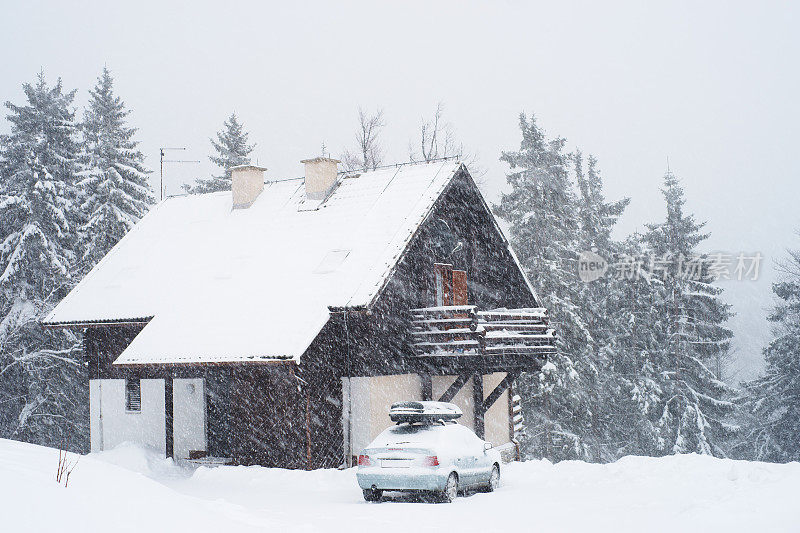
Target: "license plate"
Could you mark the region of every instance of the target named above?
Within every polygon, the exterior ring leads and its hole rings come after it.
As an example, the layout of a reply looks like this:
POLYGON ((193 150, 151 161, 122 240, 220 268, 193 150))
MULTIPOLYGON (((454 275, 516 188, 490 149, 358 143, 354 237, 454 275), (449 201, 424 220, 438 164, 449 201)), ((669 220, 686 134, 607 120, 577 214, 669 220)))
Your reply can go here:
POLYGON ((405 459, 381 459, 381 468, 409 468, 411 465, 411 460, 405 459))

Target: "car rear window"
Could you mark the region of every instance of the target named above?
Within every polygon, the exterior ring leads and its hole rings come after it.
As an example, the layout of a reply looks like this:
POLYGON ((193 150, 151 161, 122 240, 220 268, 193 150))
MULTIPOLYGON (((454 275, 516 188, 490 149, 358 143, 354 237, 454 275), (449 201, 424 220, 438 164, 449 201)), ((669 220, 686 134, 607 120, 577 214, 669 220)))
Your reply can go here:
POLYGON ((419 425, 401 424, 387 429, 376 438, 370 446, 372 447, 393 445, 400 444, 420 444, 431 445, 439 442, 444 426, 428 425, 419 425))

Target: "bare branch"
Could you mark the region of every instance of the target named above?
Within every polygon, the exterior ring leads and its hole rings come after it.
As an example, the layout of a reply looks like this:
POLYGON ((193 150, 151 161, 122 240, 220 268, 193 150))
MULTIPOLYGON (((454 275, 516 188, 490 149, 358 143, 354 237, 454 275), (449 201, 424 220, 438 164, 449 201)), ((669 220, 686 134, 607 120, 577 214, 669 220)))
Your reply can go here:
POLYGON ((444 117, 444 102, 439 102, 432 118, 428 120, 423 119, 420 128, 420 135, 418 143, 420 151, 416 153, 412 147, 414 143, 409 142, 409 157, 411 161, 423 161, 427 162, 442 158, 457 157, 467 166, 473 178, 480 184, 482 178, 486 172, 478 163, 478 158, 476 154, 466 152, 463 145, 457 141, 453 126, 444 117))
POLYGON ((359 107, 359 124, 355 136, 357 151, 354 153, 347 150, 343 153, 341 158, 346 170, 359 170, 363 171, 376 169, 383 161, 384 150, 380 143, 380 133, 385 124, 383 110, 378 108, 374 114, 365 113, 363 109, 359 107))

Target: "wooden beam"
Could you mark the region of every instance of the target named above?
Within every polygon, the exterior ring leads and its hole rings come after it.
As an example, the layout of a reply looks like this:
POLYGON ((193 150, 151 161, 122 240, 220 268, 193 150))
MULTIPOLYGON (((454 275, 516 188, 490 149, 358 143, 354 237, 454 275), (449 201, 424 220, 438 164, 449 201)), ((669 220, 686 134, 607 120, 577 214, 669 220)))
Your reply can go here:
POLYGON ((428 401, 432 400, 433 395, 432 390, 432 377, 430 373, 422 373, 420 374, 422 389, 422 398, 424 401, 428 401))
POLYGON ((428 372, 434 375, 458 375, 464 373, 471 373, 479 371, 483 374, 490 374, 496 372, 534 372, 539 371, 548 359, 548 354, 544 352, 526 354, 494 354, 485 356, 468 354, 458 355, 426 355, 408 358, 401 360, 391 369, 381 368, 382 372, 375 370, 365 375, 382 375, 386 373, 398 373, 407 368, 409 372, 428 372))
POLYGON ((438 401, 443 402, 451 402, 469 378, 469 374, 462 374, 457 376, 455 380, 439 399, 438 401))
POLYGON ((165 389, 165 441, 166 457, 171 459, 174 455, 174 405, 173 398, 174 385, 172 375, 167 375, 164 377, 165 389))
POLYGON ((482 439, 485 439, 485 432, 484 417, 485 413, 483 393, 483 377, 481 373, 476 373, 472 375, 473 386, 474 428, 476 435, 482 439))
POLYGON ((499 398, 505 391, 509 389, 516 376, 512 373, 508 372, 505 377, 486 398, 482 403, 484 412, 488 410, 499 398))
POLYGON ((306 393, 305 391, 306 401, 306 407, 305 405, 306 413, 305 427, 306 437, 306 450, 307 470, 312 470, 312 463, 311 440, 310 417, 310 392, 306 386, 306 393))
POLYGON ((519 376, 519 374, 515 374, 513 379, 510 383, 508 391, 508 400, 507 405, 509 425, 508 429, 509 431, 509 437, 515 448, 515 459, 513 460, 520 461, 521 459, 520 448, 518 440, 516 439, 515 422, 514 398, 515 392, 514 388, 516 380, 519 376))

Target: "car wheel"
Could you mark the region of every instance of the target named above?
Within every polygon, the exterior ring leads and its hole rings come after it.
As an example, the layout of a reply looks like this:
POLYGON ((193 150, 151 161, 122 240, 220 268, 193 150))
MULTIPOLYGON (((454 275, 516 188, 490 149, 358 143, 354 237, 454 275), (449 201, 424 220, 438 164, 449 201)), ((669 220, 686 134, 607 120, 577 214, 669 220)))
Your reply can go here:
POLYGON ((364 499, 368 502, 377 502, 381 500, 382 494, 382 490, 370 488, 371 489, 363 489, 363 495, 364 499))
POLYGON ((451 503, 456 499, 458 490, 458 477, 455 472, 451 472, 447 480, 444 490, 440 494, 440 498, 443 503, 451 503))
POLYGON ((486 485, 487 492, 492 492, 498 488, 500 480, 500 473, 499 468, 496 463, 492 468, 487 486, 486 485))

